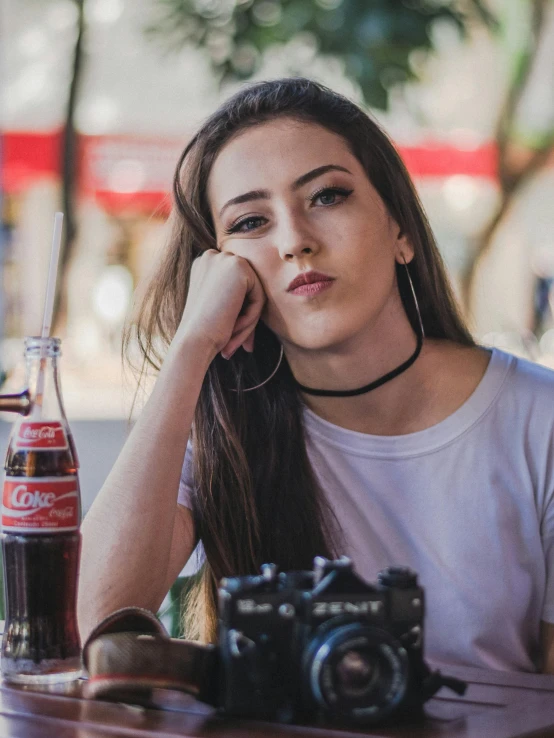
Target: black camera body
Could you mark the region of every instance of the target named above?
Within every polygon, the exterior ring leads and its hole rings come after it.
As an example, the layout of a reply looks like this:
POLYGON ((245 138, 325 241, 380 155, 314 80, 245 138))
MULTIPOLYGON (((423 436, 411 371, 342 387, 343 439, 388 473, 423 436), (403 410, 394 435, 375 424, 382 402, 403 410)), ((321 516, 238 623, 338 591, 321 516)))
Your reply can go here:
POLYGON ((314 571, 279 572, 274 564, 263 565, 261 575, 222 579, 219 590, 219 649, 218 706, 227 714, 284 722, 323 719, 358 724, 368 724, 399 716, 407 708, 418 708, 429 696, 424 685, 430 673, 423 658, 424 593, 413 572, 405 568, 390 568, 380 572, 377 584, 368 584, 356 575, 348 558, 331 561, 319 557, 314 560, 314 571))

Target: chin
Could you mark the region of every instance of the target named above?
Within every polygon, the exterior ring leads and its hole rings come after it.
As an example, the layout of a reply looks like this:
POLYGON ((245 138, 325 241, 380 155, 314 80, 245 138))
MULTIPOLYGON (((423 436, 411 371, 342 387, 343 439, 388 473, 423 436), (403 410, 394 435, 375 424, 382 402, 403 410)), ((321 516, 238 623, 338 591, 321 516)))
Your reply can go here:
POLYGON ((283 335, 282 340, 287 343, 300 350, 311 351, 322 351, 332 349, 337 349, 352 337, 351 333, 346 334, 344 329, 339 331, 332 331, 328 330, 322 331, 311 330, 293 331, 288 335, 283 335))
POLYGON ((284 343, 301 350, 320 351, 350 343, 363 329, 364 325, 360 325, 360 315, 345 315, 343 311, 333 310, 326 314, 312 315, 308 317, 295 315, 285 318, 281 313, 278 320, 273 320, 269 317, 264 322, 284 343))

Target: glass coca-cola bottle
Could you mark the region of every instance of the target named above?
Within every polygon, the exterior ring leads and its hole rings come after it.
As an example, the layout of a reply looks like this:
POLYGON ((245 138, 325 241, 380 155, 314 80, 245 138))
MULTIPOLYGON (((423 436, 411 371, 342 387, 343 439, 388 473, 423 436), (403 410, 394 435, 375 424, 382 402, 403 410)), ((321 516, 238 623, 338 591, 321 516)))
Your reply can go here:
POLYGON ((62 402, 57 363, 60 355, 60 340, 56 338, 26 338, 25 343, 26 375, 31 400, 30 411, 15 421, 10 438, 5 465, 2 514, 2 547, 6 617, 1 652, 1 670, 3 678, 10 682, 39 684, 73 680, 80 676, 80 646, 76 618, 77 581, 80 551, 80 524, 81 512, 77 456, 62 402))

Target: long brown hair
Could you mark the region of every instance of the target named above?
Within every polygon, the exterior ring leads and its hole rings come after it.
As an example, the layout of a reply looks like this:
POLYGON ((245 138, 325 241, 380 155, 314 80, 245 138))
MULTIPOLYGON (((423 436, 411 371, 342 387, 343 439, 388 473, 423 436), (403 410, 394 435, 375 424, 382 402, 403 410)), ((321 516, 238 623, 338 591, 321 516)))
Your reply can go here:
MULTIPOLYGON (((261 383, 277 364, 280 343, 262 321, 257 326, 254 354, 238 351, 229 362, 217 356, 208 369, 195 413, 192 432, 194 481, 193 504, 197 536, 203 542, 206 558, 202 576, 194 591, 194 606, 189 602, 189 636, 214 641, 216 633, 216 582, 222 577, 256 572, 263 562, 275 562, 283 569, 311 568, 313 556, 340 554, 339 531, 308 460, 304 439, 302 402, 285 359, 275 377, 261 389, 245 394, 231 390, 261 383)), ((410 269, 427 336, 473 345, 473 341, 458 313, 432 232, 407 171, 389 138, 365 112, 347 99, 317 83, 303 78, 290 78, 248 85, 226 102, 205 122, 181 155, 175 174, 172 233, 165 257, 146 294, 138 318, 136 330, 144 361, 158 369, 165 349, 177 330, 186 302, 192 261, 207 249, 217 247, 206 192, 209 173, 219 151, 238 131, 282 116, 317 124, 341 136, 361 163, 389 211, 416 251, 410 269)), ((404 268, 397 267, 397 279, 404 306, 414 329, 417 319, 404 268)))

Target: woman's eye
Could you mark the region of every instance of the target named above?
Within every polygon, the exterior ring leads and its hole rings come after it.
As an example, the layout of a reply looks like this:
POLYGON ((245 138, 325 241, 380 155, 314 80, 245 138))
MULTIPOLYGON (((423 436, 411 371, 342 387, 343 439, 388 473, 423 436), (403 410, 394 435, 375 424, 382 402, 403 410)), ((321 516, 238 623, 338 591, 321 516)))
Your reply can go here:
POLYGON ((239 221, 231 226, 226 231, 227 234, 235 233, 240 232, 246 232, 254 230, 264 224, 265 219, 261 217, 249 217, 239 221))
POLYGON ((313 205, 319 202, 322 206, 334 205, 345 200, 354 190, 350 190, 341 188, 326 188, 316 193, 310 198, 313 205))

